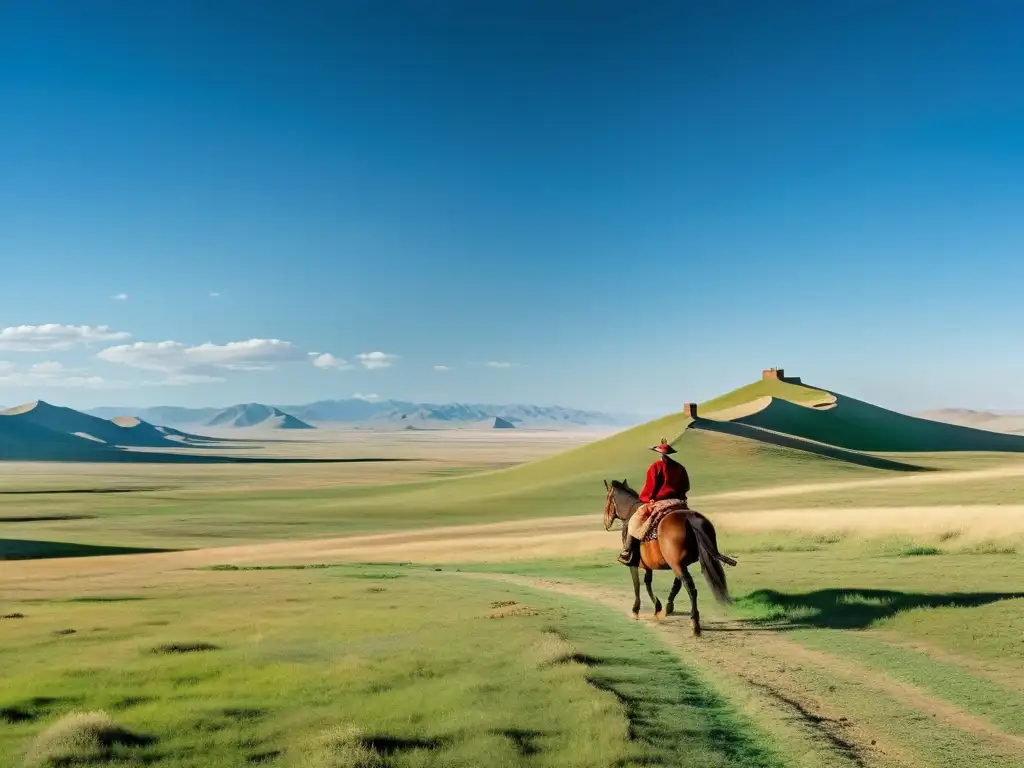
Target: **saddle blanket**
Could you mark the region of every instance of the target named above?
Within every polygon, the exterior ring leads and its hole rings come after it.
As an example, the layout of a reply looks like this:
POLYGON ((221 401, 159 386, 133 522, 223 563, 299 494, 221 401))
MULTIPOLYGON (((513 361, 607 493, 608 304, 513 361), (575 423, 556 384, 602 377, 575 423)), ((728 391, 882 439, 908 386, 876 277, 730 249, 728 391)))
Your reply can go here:
POLYGON ((657 526, 665 516, 673 512, 689 510, 686 501, 669 499, 645 504, 640 506, 630 518, 628 524, 628 533, 641 541, 653 540, 657 538, 657 526))

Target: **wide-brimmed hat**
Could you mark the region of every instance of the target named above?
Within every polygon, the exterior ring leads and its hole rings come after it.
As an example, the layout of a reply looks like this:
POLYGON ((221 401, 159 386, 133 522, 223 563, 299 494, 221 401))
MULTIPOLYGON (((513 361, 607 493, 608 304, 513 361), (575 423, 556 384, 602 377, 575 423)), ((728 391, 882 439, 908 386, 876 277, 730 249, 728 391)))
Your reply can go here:
POLYGON ((673 454, 677 451, 670 445, 666 439, 662 439, 659 445, 652 447, 651 450, 663 454, 673 454))

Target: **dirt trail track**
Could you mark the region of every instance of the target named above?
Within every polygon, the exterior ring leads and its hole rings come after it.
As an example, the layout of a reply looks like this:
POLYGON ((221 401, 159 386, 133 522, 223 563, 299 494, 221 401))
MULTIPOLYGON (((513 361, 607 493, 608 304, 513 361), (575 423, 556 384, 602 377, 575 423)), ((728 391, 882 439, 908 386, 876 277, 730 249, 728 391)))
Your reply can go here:
MULTIPOLYGON (((916 687, 846 661, 838 656, 807 648, 769 629, 752 628, 739 621, 724 618, 720 610, 709 606, 704 587, 702 622, 706 634, 700 639, 690 637, 687 615, 676 616, 660 621, 649 619, 662 639, 755 718, 791 744, 795 741, 808 750, 800 762, 809 766, 843 765, 888 767, 921 766, 923 761, 874 735, 883 730, 883 710, 859 723, 849 716, 844 703, 865 696, 886 696, 914 711, 923 713, 954 729, 971 734, 994 753, 986 765, 1019 765, 1024 763, 1024 738, 1003 732, 994 725, 916 687), (840 683, 822 689, 808 685, 807 678, 817 676, 840 683)), ((612 608, 629 608, 629 588, 614 589, 577 582, 496 574, 460 574, 467 577, 493 580, 600 602, 612 608)), ((698 591, 703 587, 698 576, 698 591)))

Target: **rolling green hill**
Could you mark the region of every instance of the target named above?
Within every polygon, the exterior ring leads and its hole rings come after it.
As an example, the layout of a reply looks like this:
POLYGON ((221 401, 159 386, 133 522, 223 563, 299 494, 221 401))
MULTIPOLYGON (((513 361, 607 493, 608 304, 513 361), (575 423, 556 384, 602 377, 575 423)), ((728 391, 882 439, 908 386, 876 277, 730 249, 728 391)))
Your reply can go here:
POLYGON ((603 499, 602 479, 626 479, 635 487, 641 487, 647 467, 656 456, 647 449, 664 437, 671 440, 692 479, 691 501, 699 506, 701 495, 787 484, 878 477, 889 473, 935 470, 931 467, 875 454, 903 452, 924 453, 958 451, 1024 452, 1024 438, 970 429, 907 416, 818 388, 791 381, 764 378, 699 405, 695 421, 679 412, 555 456, 508 469, 398 488, 361 489, 338 499, 339 506, 358 505, 386 493, 389 514, 404 507, 449 516, 477 515, 482 519, 599 512, 603 499))
POLYGON ((785 483, 871 478, 893 471, 917 471, 922 467, 836 449, 825 449, 795 438, 782 440, 759 435, 757 430, 749 429, 754 436, 693 422, 679 412, 551 457, 510 468, 458 478, 438 480, 397 488, 393 486, 354 489, 334 498, 333 509, 344 516, 344 509, 380 502, 380 513, 396 520, 435 512, 438 520, 489 520, 592 513, 599 516, 604 500, 603 480, 625 479, 638 490, 642 485, 647 467, 657 456, 648 449, 664 437, 671 440, 692 479, 691 500, 697 506, 704 494, 765 487, 785 483))
POLYGON ((876 406, 854 398, 817 388, 769 379, 762 379, 699 406, 698 415, 706 419, 745 425, 853 451, 881 453, 916 452, 1024 452, 1024 436, 998 433, 910 416, 876 406))

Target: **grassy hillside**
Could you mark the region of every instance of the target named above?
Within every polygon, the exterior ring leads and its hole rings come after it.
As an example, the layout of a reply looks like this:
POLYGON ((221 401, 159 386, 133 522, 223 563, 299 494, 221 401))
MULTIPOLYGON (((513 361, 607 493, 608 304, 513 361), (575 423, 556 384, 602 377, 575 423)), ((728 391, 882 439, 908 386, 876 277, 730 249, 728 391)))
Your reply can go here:
POLYGON ((743 405, 762 397, 773 397, 810 407, 833 403, 835 399, 831 392, 801 384, 794 384, 774 379, 761 379, 752 383, 731 391, 711 400, 699 404, 699 414, 705 416, 721 411, 743 405))
POLYGON ((828 409, 809 408, 775 397, 761 410, 734 420, 740 423, 858 451, 887 452, 930 452, 965 451, 1024 452, 1024 437, 981 430, 908 416, 848 397, 837 395, 836 406, 828 409))
POLYGON ((866 462, 815 453, 790 445, 781 445, 705 429, 687 429, 691 421, 678 413, 644 424, 596 442, 548 458, 507 469, 464 477, 417 484, 401 489, 381 487, 342 491, 333 507, 339 517, 349 508, 365 508, 372 498, 382 500, 381 512, 397 522, 408 516, 408 523, 425 515, 438 522, 532 517, 600 512, 604 501, 603 479, 626 479, 639 490, 647 468, 657 455, 648 449, 663 437, 670 440, 679 453, 674 457, 687 467, 692 483, 691 499, 697 504, 702 494, 762 487, 794 481, 813 482, 882 476, 895 469, 912 470, 918 467, 894 463, 866 466, 866 462))

